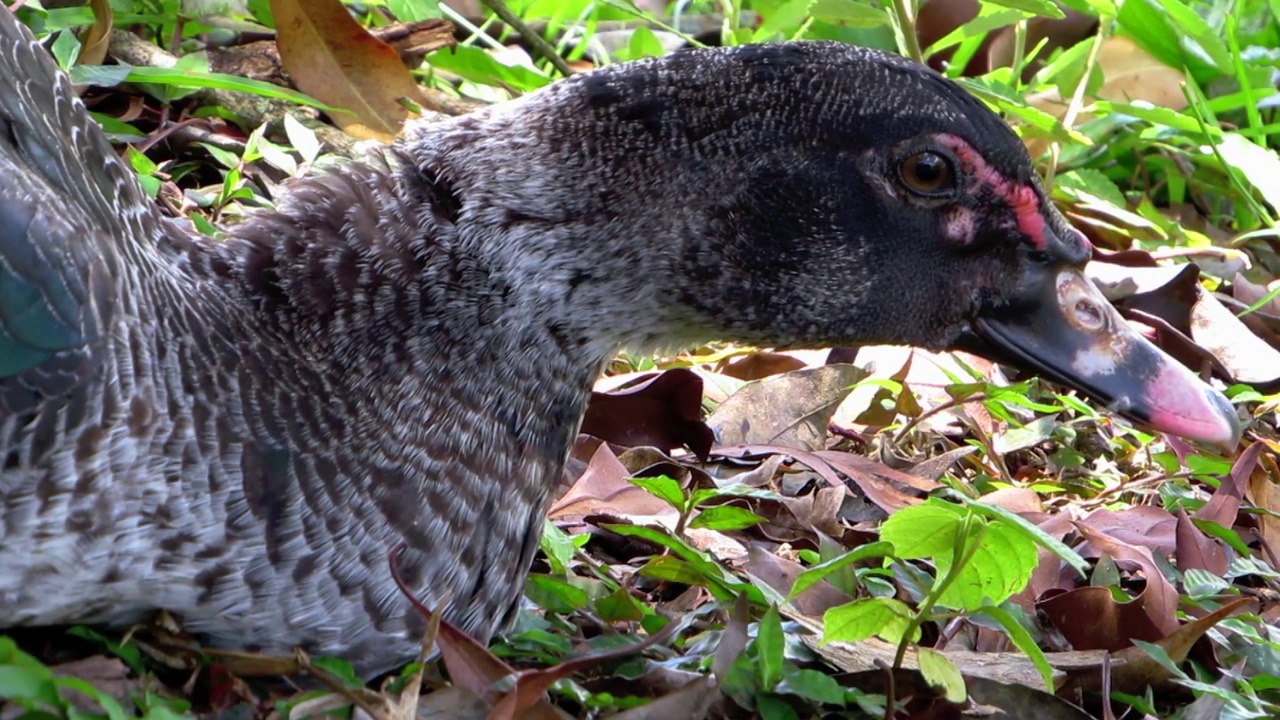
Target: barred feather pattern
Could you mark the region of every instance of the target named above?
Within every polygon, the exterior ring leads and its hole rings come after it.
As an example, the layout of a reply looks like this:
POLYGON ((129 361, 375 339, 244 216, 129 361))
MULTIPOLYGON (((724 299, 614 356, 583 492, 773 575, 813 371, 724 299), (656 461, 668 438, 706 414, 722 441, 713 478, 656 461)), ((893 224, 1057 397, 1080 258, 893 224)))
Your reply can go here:
MULTIPOLYGON (((387 557, 405 542, 404 573, 424 603, 483 640, 511 617, 593 379, 618 347, 666 347, 715 337, 798 347, 894 340, 939 348, 954 338, 974 288, 937 273, 936 232, 895 215, 897 199, 878 190, 879 151, 931 131, 963 136, 1008 177, 1029 180, 1030 164, 1009 129, 960 90, 924 69, 879 53, 822 43, 699 52, 601 70, 466 117, 412 128, 384 157, 298 181, 281 202, 213 240, 161 217, 46 54, 7 11, 0 13, 0 627, 101 621, 121 625, 163 607, 218 646, 341 655, 368 676, 412 657, 424 624, 390 580, 387 557), (910 302, 870 303, 868 299, 908 284, 930 285, 910 302)), ((1011 252, 993 250, 978 275, 1017 283, 1011 252)))

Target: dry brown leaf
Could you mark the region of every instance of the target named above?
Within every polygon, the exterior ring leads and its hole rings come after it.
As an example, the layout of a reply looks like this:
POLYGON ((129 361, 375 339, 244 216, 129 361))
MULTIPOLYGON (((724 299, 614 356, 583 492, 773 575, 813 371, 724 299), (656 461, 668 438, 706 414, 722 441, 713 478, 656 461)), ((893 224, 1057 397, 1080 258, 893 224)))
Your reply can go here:
POLYGON ((1052 595, 1037 603, 1036 608, 1045 615, 1076 651, 1105 650, 1115 652, 1132 645, 1134 640, 1156 642, 1164 635, 1152 622, 1139 601, 1117 602, 1109 587, 1085 586, 1052 595))
POLYGON ((1165 577, 1155 562, 1150 549, 1129 544, 1118 540, 1111 535, 1099 531, 1085 524, 1076 523, 1076 527, 1093 548, 1112 557, 1118 563, 1128 563, 1140 567, 1147 585, 1132 602, 1145 609, 1147 615, 1158 630, 1166 634, 1173 632, 1178 626, 1176 611, 1179 599, 1177 591, 1165 577))
POLYGON ((101 65, 107 56, 110 35, 113 25, 113 13, 108 0, 90 0, 89 4, 96 22, 84 33, 82 40, 82 48, 76 62, 80 65, 101 65))
MULTIPOLYGON (((1171 678, 1169 671, 1140 647, 1133 646, 1121 650, 1113 655, 1111 685, 1112 690, 1132 694, 1143 693, 1147 687, 1159 684, 1171 678)), ((1180 625, 1165 637, 1155 642, 1177 665, 1185 661, 1193 645, 1210 629, 1220 621, 1256 605, 1254 599, 1240 598, 1224 605, 1216 611, 1205 616, 1180 625)), ((1078 692, 1091 692, 1100 690, 1102 686, 1101 672, 1083 670, 1068 671, 1066 681, 1059 684, 1058 694, 1068 698, 1078 692)))
MULTIPOLYGON (((748 552, 748 560, 745 569, 752 577, 777 591, 781 595, 786 596, 793 588, 796 578, 807 569, 797 562, 783 558, 756 545, 752 545, 748 552)), ((821 617, 827 609, 852 602, 855 598, 839 590, 827 582, 823 580, 808 587, 788 604, 798 612, 808 617, 821 617)))
POLYGON ((638 517, 667 516, 674 521, 678 514, 669 504, 628 481, 631 474, 614 453, 607 443, 600 443, 588 464, 586 470, 573 486, 556 502, 548 513, 548 517, 555 518, 596 514, 610 514, 634 520, 638 517))
POLYGON ((865 371, 850 365, 832 365, 807 369, 767 378, 747 385, 719 406, 707 421, 721 444, 769 443, 805 450, 821 449, 826 444, 829 422, 842 401, 849 393, 853 384, 865 377, 865 371))
POLYGON ((735 359, 722 369, 722 374, 745 381, 752 381, 775 375, 796 371, 807 367, 803 361, 791 355, 775 352, 755 352, 743 357, 735 359))
POLYGON ((1213 575, 1221 577, 1225 575, 1228 569, 1228 561, 1223 547, 1215 540, 1196 527, 1184 510, 1180 508, 1177 517, 1177 548, 1174 557, 1178 568, 1184 571, 1194 569, 1204 570, 1213 575))
POLYGON ((1192 308, 1190 337, 1199 345, 1211 353, 1229 371, 1231 381, 1259 386, 1263 389, 1280 380, 1280 351, 1263 341, 1215 297, 1200 287, 1201 297, 1192 308))
POLYGON ((651 446, 666 450, 687 447, 698 457, 705 457, 713 443, 712 430, 701 420, 702 378, 688 369, 675 368, 656 375, 640 376, 634 386, 616 389, 607 393, 593 392, 580 431, 626 447, 651 446))
POLYGON ((421 90, 401 61, 397 51, 362 28, 339 0, 270 0, 277 27, 277 40, 283 65, 299 89, 326 104, 348 112, 334 112, 332 119, 344 131, 356 137, 388 142, 398 135, 405 121, 415 116, 403 103, 406 99, 416 104, 422 101, 421 90))

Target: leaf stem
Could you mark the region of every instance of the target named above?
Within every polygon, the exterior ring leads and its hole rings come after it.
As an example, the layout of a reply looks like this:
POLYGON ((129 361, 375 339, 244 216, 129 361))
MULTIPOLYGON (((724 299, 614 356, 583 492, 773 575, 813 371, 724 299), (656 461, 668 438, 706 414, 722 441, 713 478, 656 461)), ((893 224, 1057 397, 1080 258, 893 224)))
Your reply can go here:
POLYGON ((916 31, 916 15, 915 0, 891 0, 899 36, 900 50, 908 57, 920 63, 924 64, 924 57, 921 49, 916 31))

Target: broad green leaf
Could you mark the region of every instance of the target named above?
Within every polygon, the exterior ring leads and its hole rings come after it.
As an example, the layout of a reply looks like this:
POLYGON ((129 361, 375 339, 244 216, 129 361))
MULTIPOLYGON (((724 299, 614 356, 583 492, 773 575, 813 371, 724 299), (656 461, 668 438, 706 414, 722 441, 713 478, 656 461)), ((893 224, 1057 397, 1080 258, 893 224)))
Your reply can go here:
POLYGON ((1061 19, 1065 17, 1061 9, 1051 0, 985 0, 985 4, 997 5, 1053 19, 1061 19))
MULTIPOLYGON (((823 644, 835 641, 855 642, 876 636, 895 644, 899 642, 910 627, 911 609, 902 602, 892 598, 870 598, 828 609, 824 614, 823 644)), ((913 642, 918 640, 920 635, 918 627, 910 638, 913 642)))
POLYGON ((1280 158, 1275 151, 1265 148, 1250 140, 1238 132, 1226 132, 1216 148, 1227 163, 1241 172, 1246 180, 1255 188, 1267 203, 1280 212, 1280 158))
MULTIPOLYGON (((998 506, 965 499, 965 504, 974 511, 989 518, 1001 521, 1009 526, 1018 530, 1034 543, 1043 547, 1077 570, 1082 578, 1091 565, 1071 548, 1017 514, 998 506)), ((942 502, 931 500, 927 502, 942 502)))
POLYGON ((439 0, 386 0, 388 8, 399 22, 406 23, 415 22, 440 17, 439 0))
POLYGON ((471 82, 484 85, 509 87, 519 91, 526 92, 545 86, 551 82, 551 78, 525 66, 514 66, 501 64, 493 56, 481 49, 469 46, 460 45, 432 53, 425 58, 432 66, 454 73, 471 82))
POLYGON ((885 10, 867 3, 850 0, 815 0, 808 11, 814 18, 837 24, 858 27, 873 27, 889 23, 889 18, 885 10))
POLYGON ((526 595, 538 605, 551 612, 564 614, 580 610, 588 605, 590 598, 585 591, 561 579, 541 574, 532 574, 527 577, 525 588, 526 595))
POLYGON ((782 678, 775 689, 776 693, 793 695, 820 703, 829 704, 843 704, 847 692, 836 680, 827 673, 816 670, 799 668, 789 663, 783 666, 782 678))
MULTIPOLYGON (((979 545, 972 549, 968 562, 958 570, 955 577, 938 598, 938 605, 972 611, 988 604, 998 604, 1025 588, 1037 563, 1036 545, 1020 530, 1000 521, 987 523, 979 545)), ((935 556, 939 578, 947 576, 954 562, 953 556, 949 553, 935 556)), ((977 542, 976 537, 966 542, 977 542)))
POLYGON ((881 526, 880 539, 893 545, 895 556, 904 559, 950 557, 956 545, 956 536, 961 530, 963 519, 961 512, 939 505, 923 504, 900 509, 891 515, 881 526))
POLYGON ((785 636, 782 629, 781 618, 775 605, 771 605, 759 621, 756 641, 757 657, 761 687, 768 692, 780 681, 784 662, 785 636))
POLYGON ((946 655, 930 648, 921 647, 916 649, 919 672, 931 686, 944 688, 946 700, 953 703, 961 703, 965 702, 967 695, 965 682, 958 668, 946 655))
POLYGON ((702 528, 720 531, 738 530, 748 528, 763 522, 764 518, 746 509, 728 505, 720 505, 702 510, 688 525, 692 528, 702 528))
POLYGON ((685 506, 686 494, 678 481, 667 476, 656 476, 658 477, 630 478, 629 482, 662 500, 677 510, 683 510, 685 506))
POLYGON ((860 561, 875 557, 882 557, 891 554, 893 547, 891 543, 885 542, 877 542, 861 546, 830 560, 821 563, 805 570, 797 577, 787 597, 788 601, 793 599, 813 585, 827 577, 831 574, 860 561))

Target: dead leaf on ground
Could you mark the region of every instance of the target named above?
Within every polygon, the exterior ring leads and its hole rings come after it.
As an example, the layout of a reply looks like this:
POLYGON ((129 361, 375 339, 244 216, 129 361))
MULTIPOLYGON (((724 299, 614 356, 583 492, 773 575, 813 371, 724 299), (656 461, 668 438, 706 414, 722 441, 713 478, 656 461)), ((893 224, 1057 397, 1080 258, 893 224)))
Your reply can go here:
POLYGON ((595 514, 607 514, 633 519, 639 517, 666 516, 673 521, 679 515, 671 505, 628 481, 631 474, 614 453, 608 444, 601 441, 592 456, 585 471, 571 487, 550 509, 548 517, 555 519, 570 516, 583 516, 595 514))
POLYGON ((675 368, 656 375, 648 374, 638 376, 634 385, 603 393, 593 391, 580 432, 626 447, 653 446, 666 451, 686 447, 700 458, 705 458, 713 443, 713 431, 701 420, 703 383, 699 375, 688 369, 675 368))
POLYGON ((1147 616, 1159 631, 1166 634, 1173 632, 1178 626, 1176 611, 1179 599, 1177 591, 1165 577, 1156 563, 1150 549, 1129 544, 1081 523, 1076 523, 1077 529, 1097 552, 1107 554, 1118 563, 1132 564, 1140 568, 1146 583, 1145 587, 1133 601, 1145 610, 1147 616))
MULTIPOLYGON (((1133 646, 1119 650, 1113 655, 1111 685, 1112 690, 1125 693, 1140 693, 1152 686, 1158 686, 1172 678, 1168 669, 1140 647, 1133 646)), ((1154 643, 1166 652, 1175 664, 1183 664, 1196 642, 1207 632, 1223 620, 1257 605, 1251 598, 1239 598, 1225 604, 1216 611, 1178 626, 1169 634, 1154 643)), ((1058 685, 1058 694, 1070 698, 1077 692, 1096 692, 1102 688, 1102 674, 1098 671, 1074 670, 1067 673, 1065 681, 1058 685)))
POLYGON ((421 103, 422 92, 395 50, 363 29, 339 0, 269 0, 277 27, 277 41, 283 66, 299 89, 327 105, 347 111, 334 113, 331 118, 343 131, 362 139, 374 139, 389 142, 398 135, 405 121, 416 116, 404 103, 421 103))
POLYGON ((1110 588, 1098 586, 1085 586, 1061 592, 1052 592, 1035 606, 1049 619, 1055 629, 1062 634, 1075 650, 1106 650, 1114 652, 1132 645, 1134 640, 1156 642, 1164 635, 1153 623, 1141 603, 1134 601, 1120 602, 1115 599, 1110 588))
POLYGON ((804 450, 814 450, 825 447, 831 418, 854 384, 867 375, 862 369, 849 365, 830 365, 797 371, 760 380, 744 387, 719 406, 707 421, 721 444, 777 444, 804 450))

